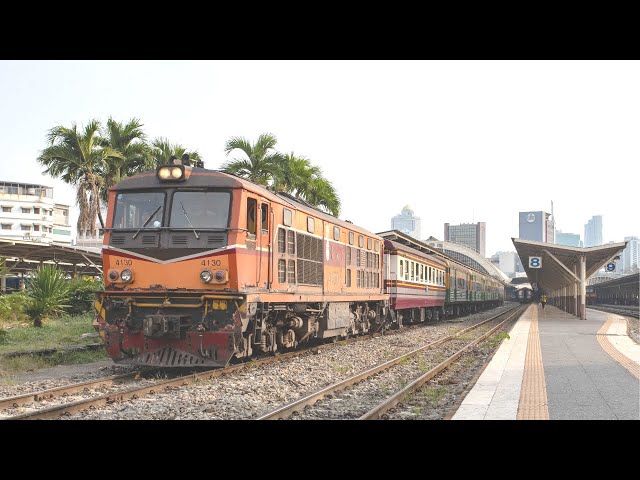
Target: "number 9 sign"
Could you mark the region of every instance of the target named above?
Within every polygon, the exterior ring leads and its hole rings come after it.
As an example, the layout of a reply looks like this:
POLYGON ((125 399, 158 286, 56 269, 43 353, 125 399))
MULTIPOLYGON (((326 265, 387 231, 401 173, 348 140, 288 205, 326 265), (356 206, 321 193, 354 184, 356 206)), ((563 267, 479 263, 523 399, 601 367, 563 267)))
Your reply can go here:
POLYGON ((542 261, 542 257, 534 256, 530 256, 529 259, 529 268, 541 268, 542 261))

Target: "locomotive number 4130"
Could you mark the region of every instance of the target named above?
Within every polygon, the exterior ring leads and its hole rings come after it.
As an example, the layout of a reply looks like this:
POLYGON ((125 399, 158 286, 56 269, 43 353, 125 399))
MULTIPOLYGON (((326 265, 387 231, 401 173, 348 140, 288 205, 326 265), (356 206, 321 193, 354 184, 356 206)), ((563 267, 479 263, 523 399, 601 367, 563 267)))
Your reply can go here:
POLYGON ((217 267, 221 266, 221 260, 209 259, 205 259, 207 260, 203 260, 201 263, 202 266, 213 266, 217 267))

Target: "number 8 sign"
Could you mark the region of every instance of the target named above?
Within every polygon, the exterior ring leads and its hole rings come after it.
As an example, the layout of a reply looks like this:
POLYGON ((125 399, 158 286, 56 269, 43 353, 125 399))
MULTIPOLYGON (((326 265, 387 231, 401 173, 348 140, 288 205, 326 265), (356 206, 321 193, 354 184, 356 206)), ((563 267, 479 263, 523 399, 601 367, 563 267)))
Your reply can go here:
POLYGON ((529 268, 541 268, 542 261, 542 257, 534 256, 530 256, 529 259, 529 268))

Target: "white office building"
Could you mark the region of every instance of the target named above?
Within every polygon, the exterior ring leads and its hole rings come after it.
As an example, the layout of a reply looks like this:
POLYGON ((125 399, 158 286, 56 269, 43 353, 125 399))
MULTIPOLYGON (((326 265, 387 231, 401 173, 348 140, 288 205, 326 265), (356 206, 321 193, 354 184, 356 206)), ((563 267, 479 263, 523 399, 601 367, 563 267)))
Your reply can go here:
POLYGON ((69 206, 55 203, 53 197, 53 188, 41 185, 17 182, 6 182, 0 181, 0 238, 14 240, 29 241, 45 243, 71 243, 71 229, 69 223, 69 206))

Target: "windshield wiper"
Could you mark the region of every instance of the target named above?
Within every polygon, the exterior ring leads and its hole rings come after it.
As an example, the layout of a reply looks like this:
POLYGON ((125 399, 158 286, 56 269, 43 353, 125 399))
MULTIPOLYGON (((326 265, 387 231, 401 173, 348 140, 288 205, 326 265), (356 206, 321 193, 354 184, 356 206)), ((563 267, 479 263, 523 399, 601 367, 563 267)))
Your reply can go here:
POLYGON ((162 205, 161 205, 157 207, 157 208, 147 219, 144 223, 136 232, 133 236, 132 239, 135 239, 136 237, 140 232, 151 220, 155 215, 162 207, 162 205))
POLYGON ((189 223, 189 225, 192 229, 197 240, 198 238, 199 240, 199 236, 192 224, 189 218, 182 202, 181 200, 180 202, 183 212, 189 223))

